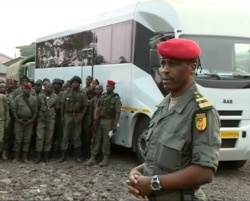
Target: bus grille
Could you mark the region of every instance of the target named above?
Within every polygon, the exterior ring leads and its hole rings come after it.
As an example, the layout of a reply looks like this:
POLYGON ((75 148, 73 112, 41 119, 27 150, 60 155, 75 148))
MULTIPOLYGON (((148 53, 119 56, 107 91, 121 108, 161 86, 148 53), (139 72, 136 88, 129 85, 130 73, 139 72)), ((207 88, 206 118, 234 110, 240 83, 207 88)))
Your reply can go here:
MULTIPOLYGON (((230 111, 218 111, 219 114, 221 118, 221 127, 224 128, 230 128, 234 127, 238 128, 240 124, 241 114, 242 116, 242 111, 238 110, 234 110, 230 111), (230 116, 233 118, 231 119, 223 119, 222 115, 223 116, 230 116)), ((222 143, 221 148, 234 148, 236 143, 237 139, 222 139, 222 143)))

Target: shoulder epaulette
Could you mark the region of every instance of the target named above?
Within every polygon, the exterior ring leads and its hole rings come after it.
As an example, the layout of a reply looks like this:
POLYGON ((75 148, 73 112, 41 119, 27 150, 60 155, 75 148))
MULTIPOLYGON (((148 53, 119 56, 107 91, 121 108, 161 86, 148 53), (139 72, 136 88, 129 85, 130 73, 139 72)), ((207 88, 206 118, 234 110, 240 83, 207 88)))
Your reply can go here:
POLYGON ((197 91, 195 92, 194 93, 195 100, 201 110, 207 110, 212 108, 212 104, 202 95, 198 92, 197 91))

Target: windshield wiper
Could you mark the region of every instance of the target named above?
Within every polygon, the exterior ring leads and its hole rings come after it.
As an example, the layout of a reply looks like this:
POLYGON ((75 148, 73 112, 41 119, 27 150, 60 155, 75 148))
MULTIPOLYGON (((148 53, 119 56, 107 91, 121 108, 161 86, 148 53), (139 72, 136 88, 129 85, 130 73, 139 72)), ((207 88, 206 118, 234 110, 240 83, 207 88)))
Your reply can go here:
POLYGON ((201 78, 207 79, 208 78, 216 78, 217 80, 221 80, 221 76, 217 74, 205 73, 196 73, 196 77, 201 78))
POLYGON ((233 72, 232 76, 236 78, 250 78, 250 74, 234 74, 233 72))

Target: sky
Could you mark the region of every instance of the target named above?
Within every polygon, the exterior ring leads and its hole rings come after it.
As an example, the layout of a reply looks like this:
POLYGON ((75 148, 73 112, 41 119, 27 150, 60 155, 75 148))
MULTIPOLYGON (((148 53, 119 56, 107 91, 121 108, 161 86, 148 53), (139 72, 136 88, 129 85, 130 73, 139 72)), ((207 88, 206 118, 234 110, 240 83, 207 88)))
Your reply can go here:
MULTIPOLYGON (((81 20, 90 18, 92 16, 118 8, 139 1, 148 1, 146 0, 1 0, 0 15, 1 22, 0 37, 0 52, 15 59, 16 47, 30 44, 36 41, 37 38, 48 35, 57 31, 58 30, 63 30, 63 27, 69 27, 72 23, 76 23, 81 20)), ((181 0, 184 1, 225 1, 239 4, 241 2, 249 2, 249 0, 181 0)))

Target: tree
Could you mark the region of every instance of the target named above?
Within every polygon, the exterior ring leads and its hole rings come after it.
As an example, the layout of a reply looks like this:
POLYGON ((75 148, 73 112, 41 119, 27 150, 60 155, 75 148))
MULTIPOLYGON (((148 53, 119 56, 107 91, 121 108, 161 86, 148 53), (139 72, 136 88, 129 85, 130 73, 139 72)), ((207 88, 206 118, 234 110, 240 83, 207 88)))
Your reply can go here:
POLYGON ((32 45, 30 45, 19 47, 21 56, 25 57, 29 57, 30 56, 35 55, 36 49, 36 43, 34 42, 32 43, 30 44, 32 45))

